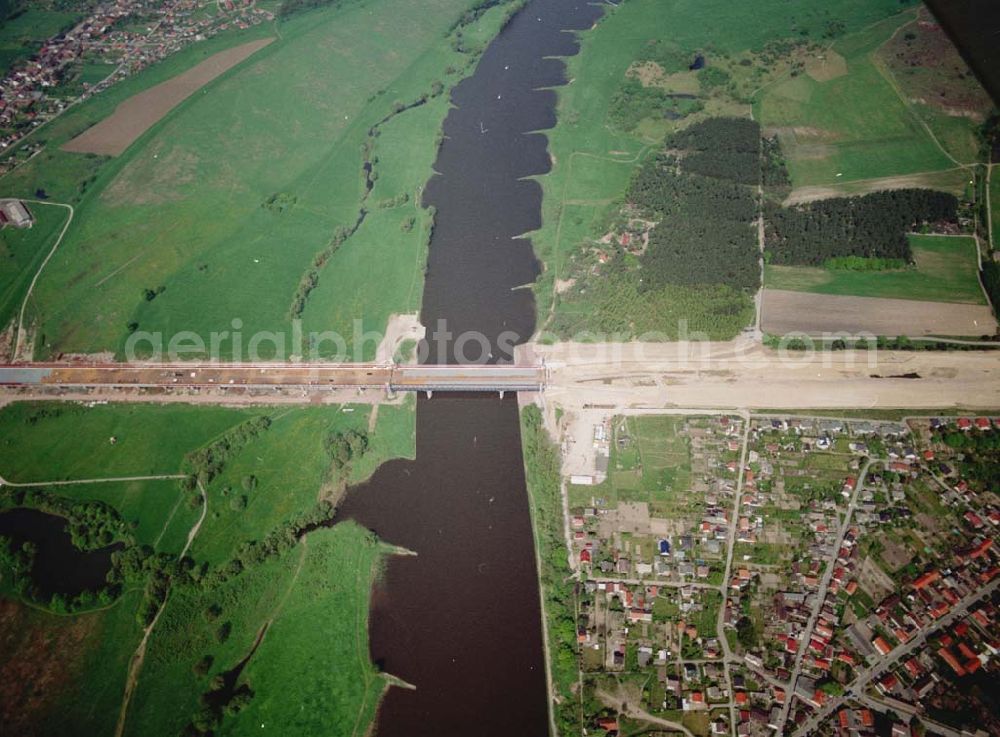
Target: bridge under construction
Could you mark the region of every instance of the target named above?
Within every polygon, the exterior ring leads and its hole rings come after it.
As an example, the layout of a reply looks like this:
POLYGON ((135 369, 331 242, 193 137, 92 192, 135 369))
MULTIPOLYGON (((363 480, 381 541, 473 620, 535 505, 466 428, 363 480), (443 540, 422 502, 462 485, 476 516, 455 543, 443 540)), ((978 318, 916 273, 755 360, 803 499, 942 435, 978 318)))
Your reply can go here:
POLYGON ((219 388, 234 387, 262 389, 273 387, 318 389, 327 388, 379 388, 391 393, 398 392, 496 392, 540 391, 545 385, 545 366, 503 365, 438 365, 275 363, 173 363, 169 364, 81 363, 41 363, 0 365, 0 386, 15 387, 120 388, 219 388))

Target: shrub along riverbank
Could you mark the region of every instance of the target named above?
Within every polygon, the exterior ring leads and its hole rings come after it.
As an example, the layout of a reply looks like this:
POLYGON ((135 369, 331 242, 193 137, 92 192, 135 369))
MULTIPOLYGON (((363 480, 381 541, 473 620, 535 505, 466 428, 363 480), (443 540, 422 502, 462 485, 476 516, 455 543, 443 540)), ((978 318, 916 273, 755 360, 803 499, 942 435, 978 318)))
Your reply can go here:
POLYGON ((558 450, 546 434, 540 409, 532 405, 523 409, 521 419, 522 445, 539 568, 549 659, 549 672, 555 701, 551 706, 558 733, 563 735, 578 734, 580 727, 580 697, 576 692, 579 672, 576 639, 576 581, 570 578, 571 572, 567 563, 567 551, 563 534, 563 514, 561 496, 560 456, 558 450))

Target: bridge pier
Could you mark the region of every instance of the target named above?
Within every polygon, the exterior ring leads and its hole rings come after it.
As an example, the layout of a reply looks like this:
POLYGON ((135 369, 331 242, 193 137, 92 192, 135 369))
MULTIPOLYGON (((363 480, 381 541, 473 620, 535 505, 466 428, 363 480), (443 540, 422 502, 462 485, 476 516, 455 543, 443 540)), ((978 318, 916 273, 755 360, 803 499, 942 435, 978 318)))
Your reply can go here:
POLYGON ((425 390, 426 395, 427 399, 428 399, 432 398, 433 392, 432 390, 425 390))
POLYGON ((499 396, 502 400, 503 399, 505 395, 505 391, 503 390, 499 390, 499 396))

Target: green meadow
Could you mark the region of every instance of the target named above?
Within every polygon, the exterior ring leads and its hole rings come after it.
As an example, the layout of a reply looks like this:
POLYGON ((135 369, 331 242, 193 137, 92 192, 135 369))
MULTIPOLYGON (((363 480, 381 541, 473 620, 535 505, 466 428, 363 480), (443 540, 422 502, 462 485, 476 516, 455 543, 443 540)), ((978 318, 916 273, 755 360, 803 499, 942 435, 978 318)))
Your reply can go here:
POLYGON ((806 267, 769 265, 765 267, 765 286, 769 288, 825 294, 979 304, 987 304, 979 282, 976 244, 972 237, 910 235, 910 242, 916 264, 904 268, 879 271, 856 271, 818 267, 806 267))
MULTIPOLYGON (((382 329, 389 314, 413 309, 419 302, 430 216, 418 207, 420 188, 430 175, 440 123, 447 110, 446 95, 432 96, 456 82, 476 56, 455 50, 448 34, 472 0, 435 0, 420 5, 399 0, 369 0, 343 8, 312 11, 281 23, 276 41, 181 104, 118 159, 107 163, 82 155, 54 154, 53 166, 72 182, 82 162, 91 162, 97 174, 79 200, 77 220, 40 280, 30 307, 38 326, 37 355, 122 349, 130 328, 172 334, 187 329, 205 337, 242 319, 244 332, 289 331, 293 297, 317 255, 329 248, 336 230, 353 226, 362 207, 369 213, 360 229, 319 269, 318 284, 310 293, 303 318, 308 330, 349 330, 358 317, 367 329, 382 329), (364 145, 372 145, 376 188, 366 196, 362 167, 364 145), (423 97, 430 102, 394 115, 400 106, 423 97), (407 196, 403 206, 385 207, 381 201, 407 196), (146 301, 143 290, 165 288, 153 301, 146 301), (279 209, 265 205, 276 196, 287 205, 279 209), (369 130, 387 118, 371 140, 369 130)), ((490 12, 462 32, 489 37, 504 19, 500 12, 490 12)), ((52 197, 73 192, 57 178, 47 191, 52 197)), ((274 30, 259 28, 238 38, 241 42, 274 30)))
MULTIPOLYGON (((616 7, 604 6, 605 16, 591 29, 580 33, 581 53, 567 60, 570 84, 558 89, 558 124, 548 133, 554 164, 552 172, 540 178, 544 192, 542 229, 532 234, 536 251, 547 267, 536 286, 541 326, 551 310, 558 316, 557 325, 594 323, 610 309, 598 288, 591 300, 562 301, 554 292, 557 280, 566 278, 569 259, 588 238, 598 237, 609 216, 617 210, 636 165, 658 145, 665 133, 711 114, 749 114, 749 106, 713 96, 705 101, 705 110, 680 121, 645 119, 630 133, 612 125, 615 98, 629 68, 649 44, 665 38, 674 52, 692 57, 705 52, 708 64, 758 52, 770 41, 805 37, 819 39, 833 18, 843 21, 846 32, 854 32, 900 13, 898 0, 838 0, 834 2, 798 4, 792 11, 783 0, 735 4, 717 0, 695 3, 672 0, 631 0, 616 7)), ((693 304, 699 301, 684 290, 675 290, 677 295, 631 296, 627 313, 636 324, 649 321, 643 315, 679 313, 698 315, 715 335, 714 313, 701 315, 693 304)), ((750 316, 750 307, 713 293, 706 298, 726 301, 725 313, 750 316)))
POLYGON ((93 406, 56 402, 12 403, 0 409, 0 475, 10 481, 23 483, 81 479, 180 474, 184 455, 206 444, 241 422, 266 411, 182 405, 105 404, 93 406))
MULTIPOLYGON (((906 11, 835 40, 830 49, 846 61, 846 74, 819 82, 807 74, 786 77, 762 89, 754 101, 754 115, 765 127, 777 129, 794 186, 817 185, 950 169, 957 164, 938 144, 921 117, 903 97, 890 73, 876 55, 879 49, 903 25, 913 20, 913 12, 906 11)), ((968 156, 964 141, 971 124, 967 121, 949 121, 927 108, 921 111, 945 141, 961 156, 968 156)))
POLYGON ((4 228, 0 232, 0 330, 17 317, 25 294, 34 275, 53 246, 69 215, 67 208, 46 205, 27 203, 36 221, 29 229, 4 228))
POLYGON ((383 684, 368 656, 367 624, 370 589, 384 552, 367 531, 347 523, 313 533, 291 550, 241 574, 237 579, 216 587, 180 591, 169 599, 148 652, 142 675, 129 712, 125 734, 171 737, 180 733, 201 709, 201 696, 211 688, 212 678, 229 670, 253 652, 240 681, 249 685, 255 695, 247 708, 236 716, 225 716, 216 734, 315 734, 316 725, 324 725, 324 732, 337 735, 363 733, 372 719, 383 684), (212 664, 204 675, 195 674, 194 666, 208 655, 212 664), (219 629, 228 625, 229 634, 220 640, 219 629), (255 652, 254 645, 266 626, 266 632, 255 652), (286 699, 290 687, 298 696, 293 700, 286 699), (205 616, 211 607, 218 613, 205 616))
POLYGON ((188 533, 200 515, 200 509, 191 509, 176 480, 143 480, 72 485, 49 487, 49 491, 62 497, 83 501, 100 501, 114 507, 132 528, 137 541, 140 545, 147 545, 158 552, 178 554, 183 550, 188 533))
POLYGON ((258 693, 248 707, 220 729, 220 735, 261 735, 261 725, 281 725, 280 734, 307 737, 318 734, 348 737, 361 733, 373 722, 378 702, 388 683, 370 661, 367 631, 370 589, 381 569, 382 550, 368 532, 349 522, 312 533, 303 548, 294 579, 271 622, 267 635, 246 669, 245 679, 258 693), (288 699, 286 688, 295 682, 298 699, 288 699))
MULTIPOLYGON (((52 493, 75 499, 103 501, 118 510, 131 526, 138 542, 158 552, 179 554, 196 522, 204 518, 188 554, 196 566, 220 569, 239 556, 242 545, 263 539, 314 507, 323 498, 336 498, 346 483, 365 480, 384 460, 415 455, 415 414, 410 402, 393 407, 349 406, 240 409, 175 405, 80 405, 57 403, 13 403, 0 411, 0 474, 21 481, 179 473, 186 454, 215 442, 247 420, 267 413, 271 426, 235 450, 225 453, 221 470, 206 486, 206 507, 193 507, 176 479, 105 482, 48 487, 52 493), (334 468, 323 443, 330 434, 353 430, 368 435, 368 450, 343 469, 334 468)), ((318 724, 335 725, 333 734, 363 733, 372 719, 385 683, 367 656, 367 615, 370 590, 386 551, 368 531, 351 523, 311 532, 290 547, 219 582, 173 586, 152 636, 126 723, 126 734, 173 736, 196 717, 216 675, 229 671, 250 654, 261 632, 268 631, 243 676, 258 696, 240 718, 225 717, 217 734, 259 734, 259 723, 282 723, 282 734, 314 734, 318 724), (309 697, 296 701, 294 716, 282 696, 289 684, 309 697), (208 655, 208 667, 195 668, 208 655)), ((120 707, 127 664, 140 639, 136 616, 140 591, 127 589, 122 597, 104 609, 72 617, 59 617, 23 604, 24 628, 33 627, 56 643, 64 628, 76 638, 58 652, 68 674, 50 687, 30 719, 60 734, 112 734, 120 707)), ((0 654, 11 663, 38 656, 29 637, 0 637, 0 654)))

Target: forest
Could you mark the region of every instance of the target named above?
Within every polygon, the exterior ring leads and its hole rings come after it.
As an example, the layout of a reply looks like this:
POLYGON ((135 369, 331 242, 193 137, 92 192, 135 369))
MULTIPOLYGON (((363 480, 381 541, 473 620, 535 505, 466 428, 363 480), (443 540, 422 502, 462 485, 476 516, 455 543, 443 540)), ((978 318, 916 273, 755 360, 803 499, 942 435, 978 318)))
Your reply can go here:
POLYGON ((760 128, 753 120, 714 117, 694 125, 665 140, 666 152, 659 154, 642 167, 634 178, 627 194, 628 201, 659 221, 650 234, 648 249, 641 257, 643 289, 654 289, 667 284, 720 284, 739 289, 756 289, 759 283, 759 257, 753 223, 758 212, 755 192, 746 185, 760 182, 760 128))
POLYGON ((871 193, 860 197, 841 197, 786 208, 772 203, 765 204, 765 248, 768 261, 775 264, 819 266, 828 260, 852 256, 865 258, 900 259, 912 263, 912 255, 906 233, 927 224, 956 222, 958 202, 952 194, 922 189, 906 189, 871 193))

